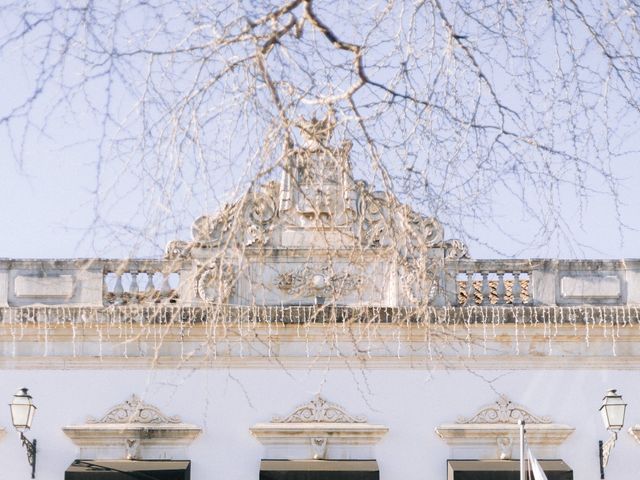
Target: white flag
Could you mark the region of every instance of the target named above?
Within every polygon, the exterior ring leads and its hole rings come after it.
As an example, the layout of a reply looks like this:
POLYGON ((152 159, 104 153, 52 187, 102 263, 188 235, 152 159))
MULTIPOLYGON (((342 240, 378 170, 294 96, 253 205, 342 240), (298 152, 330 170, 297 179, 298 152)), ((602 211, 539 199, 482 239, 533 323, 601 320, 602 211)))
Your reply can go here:
POLYGON ((534 456, 530 448, 528 450, 528 457, 530 468, 532 472, 534 480, 548 480, 546 475, 543 470, 536 458, 534 456))

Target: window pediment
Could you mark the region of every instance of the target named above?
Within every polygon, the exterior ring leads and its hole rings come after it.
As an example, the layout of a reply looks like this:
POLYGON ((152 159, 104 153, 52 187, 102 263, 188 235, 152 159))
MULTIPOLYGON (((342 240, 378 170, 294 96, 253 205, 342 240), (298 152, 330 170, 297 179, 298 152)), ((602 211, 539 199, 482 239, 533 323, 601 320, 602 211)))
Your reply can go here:
POLYGON ((281 447, 301 446, 306 448, 306 455, 299 452, 296 456, 302 455, 303 458, 326 458, 328 450, 333 447, 337 447, 345 454, 345 450, 352 446, 373 445, 379 442, 388 430, 388 426, 369 424, 365 417, 352 415, 346 412, 341 406, 327 401, 319 395, 307 403, 298 407, 291 413, 283 417, 274 417, 270 423, 257 423, 249 430, 263 445, 281 447))
POLYGON ((553 456, 556 447, 565 441, 575 429, 567 425, 555 423, 548 417, 534 414, 524 407, 511 402, 507 397, 501 396, 496 402, 480 409, 477 413, 469 417, 461 417, 454 423, 439 425, 435 430, 436 434, 452 447, 454 454, 460 454, 460 458, 467 456, 471 453, 478 458, 488 458, 511 459, 513 451, 517 449, 519 442, 519 428, 518 421, 522 419, 525 423, 527 443, 546 456, 553 456))
POLYGON ((176 455, 183 455, 183 448, 190 444, 201 433, 201 428, 190 424, 182 423, 179 417, 165 415, 156 406, 146 403, 134 394, 128 399, 112 408, 99 418, 89 417, 85 424, 65 426, 63 431, 80 449, 82 455, 88 458, 119 459, 171 458, 176 455))

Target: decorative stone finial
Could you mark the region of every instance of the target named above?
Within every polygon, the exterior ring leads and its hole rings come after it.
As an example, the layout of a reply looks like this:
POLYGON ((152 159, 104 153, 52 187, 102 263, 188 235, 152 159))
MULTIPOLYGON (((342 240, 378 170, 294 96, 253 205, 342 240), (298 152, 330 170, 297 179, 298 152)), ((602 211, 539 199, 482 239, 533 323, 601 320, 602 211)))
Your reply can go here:
POLYGON ((308 146, 326 145, 331 138, 336 125, 333 109, 331 107, 324 119, 319 120, 314 116, 310 121, 303 119, 298 120, 297 125, 301 133, 307 142, 308 146))

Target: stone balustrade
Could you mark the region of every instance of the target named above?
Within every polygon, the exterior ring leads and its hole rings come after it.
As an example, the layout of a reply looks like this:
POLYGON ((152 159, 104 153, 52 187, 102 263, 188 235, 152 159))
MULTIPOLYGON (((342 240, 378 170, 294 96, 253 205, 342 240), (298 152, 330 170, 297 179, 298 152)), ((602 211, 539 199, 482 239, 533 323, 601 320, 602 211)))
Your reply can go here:
POLYGON ((540 259, 526 260, 474 260, 462 259, 446 263, 446 269, 448 281, 447 296, 451 305, 465 306, 478 305, 499 305, 514 306, 519 305, 550 306, 603 305, 640 305, 640 260, 544 260, 540 259))
MULTIPOLYGON (((640 305, 640 260, 477 260, 445 260, 442 284, 444 293, 434 299, 433 306, 454 306, 461 307, 484 306, 498 306, 506 308, 520 306, 563 306, 594 305, 613 306, 640 305)), ((192 260, 148 260, 144 259, 124 260, 88 259, 78 260, 20 260, 2 259, 0 263, 0 307, 54 306, 58 305, 103 307, 138 304, 161 304, 194 305, 205 301, 193 295, 180 295, 193 289, 193 272, 197 271, 192 260)), ((390 296, 389 308, 401 306, 390 296)))

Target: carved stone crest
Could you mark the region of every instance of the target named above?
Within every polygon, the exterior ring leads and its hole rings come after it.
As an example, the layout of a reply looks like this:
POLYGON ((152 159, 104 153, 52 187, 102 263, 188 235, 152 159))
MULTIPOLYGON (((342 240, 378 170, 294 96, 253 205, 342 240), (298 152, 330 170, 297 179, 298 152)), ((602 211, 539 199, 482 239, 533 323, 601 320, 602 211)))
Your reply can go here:
POLYGON ((523 420, 528 424, 550 424, 552 420, 547 417, 541 417, 531 413, 523 407, 513 403, 505 396, 503 395, 493 404, 483 408, 473 416, 468 418, 464 417, 460 417, 457 421, 458 424, 493 424, 497 423, 510 424, 518 423, 519 420, 523 420))
POLYGON ((274 417, 271 423, 365 423, 367 419, 361 416, 353 416, 347 413, 343 408, 336 404, 327 401, 318 394, 312 400, 305 404, 298 407, 289 415, 285 417, 274 417))
POLYGON ((176 416, 169 417, 165 415, 155 406, 145 403, 137 395, 133 395, 124 402, 113 407, 102 417, 98 419, 88 417, 87 424, 129 424, 133 423, 148 424, 157 424, 180 423, 180 419, 176 416))
POLYGON ((337 297, 346 295, 359 288, 363 281, 362 276, 349 272, 334 272, 330 267, 325 265, 320 267, 306 266, 300 269, 282 273, 277 277, 276 284, 277 288, 291 295, 305 297, 320 296, 337 297))

